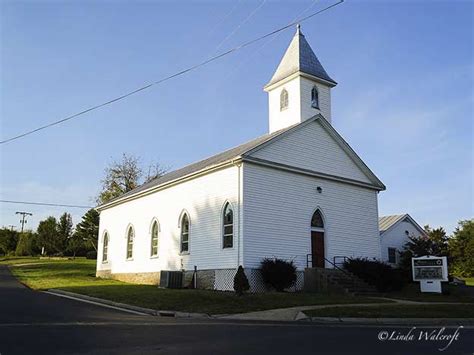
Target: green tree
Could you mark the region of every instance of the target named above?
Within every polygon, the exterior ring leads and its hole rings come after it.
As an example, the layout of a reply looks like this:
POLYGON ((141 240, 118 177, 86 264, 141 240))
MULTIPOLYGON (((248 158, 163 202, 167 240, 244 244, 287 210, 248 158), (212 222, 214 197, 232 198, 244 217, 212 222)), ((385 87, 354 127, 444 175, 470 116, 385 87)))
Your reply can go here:
POLYGON ((60 252, 64 252, 66 250, 68 242, 68 239, 72 236, 73 226, 72 218, 70 214, 65 212, 59 219, 57 223, 57 236, 58 240, 57 242, 57 246, 60 250, 60 252))
POLYGON ((74 235, 75 238, 80 238, 85 244, 88 248, 92 247, 97 252, 97 246, 99 227, 99 213, 94 209, 89 209, 82 218, 81 222, 76 225, 76 229, 74 235))
POLYGON ((466 277, 474 277, 474 220, 471 219, 458 222, 458 225, 449 241, 449 249, 452 260, 452 266, 453 274, 466 277))
POLYGON ((140 163, 139 158, 124 153, 120 161, 113 161, 105 170, 105 176, 102 182, 102 189, 95 201, 99 204, 103 204, 121 195, 134 189, 143 183, 150 181, 164 174, 167 170, 158 163, 152 164, 145 170, 140 163))
POLYGON ((416 236, 410 236, 408 241, 405 245, 402 252, 400 254, 400 265, 399 267, 405 271, 407 276, 411 275, 411 259, 414 257, 418 257, 426 255, 441 256, 448 256, 448 237, 443 227, 433 229, 428 225, 424 227, 427 235, 416 236))
POLYGON ((40 252, 37 246, 37 235, 31 231, 27 231, 19 234, 19 239, 15 251, 15 255, 20 256, 29 256, 36 255, 40 252))
POLYGON ((85 256, 87 249, 84 241, 81 237, 76 234, 78 233, 75 233, 68 239, 67 244, 67 251, 68 255, 72 255, 75 259, 76 255, 85 256))
POLYGON ((45 252, 47 255, 56 254, 62 252, 62 246, 59 238, 58 231, 58 225, 55 217, 51 216, 46 219, 40 222, 37 229, 38 241, 39 247, 42 248, 44 247, 45 252))
POLYGON ((0 231, 0 254, 6 254, 15 252, 16 248, 19 238, 19 233, 16 231, 11 229, 5 228, 1 228, 0 231))

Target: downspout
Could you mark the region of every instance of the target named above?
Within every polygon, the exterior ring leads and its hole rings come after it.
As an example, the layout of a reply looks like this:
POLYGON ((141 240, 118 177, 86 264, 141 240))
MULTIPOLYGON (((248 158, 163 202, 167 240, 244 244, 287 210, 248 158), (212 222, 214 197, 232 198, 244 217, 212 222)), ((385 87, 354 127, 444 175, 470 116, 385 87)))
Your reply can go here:
POLYGON ((238 161, 232 160, 232 164, 237 167, 238 171, 238 175, 237 194, 238 192, 237 199, 237 213, 238 217, 237 234, 237 269, 240 265, 240 261, 241 239, 242 213, 241 206, 241 169, 242 163, 240 159, 236 160, 238 161))

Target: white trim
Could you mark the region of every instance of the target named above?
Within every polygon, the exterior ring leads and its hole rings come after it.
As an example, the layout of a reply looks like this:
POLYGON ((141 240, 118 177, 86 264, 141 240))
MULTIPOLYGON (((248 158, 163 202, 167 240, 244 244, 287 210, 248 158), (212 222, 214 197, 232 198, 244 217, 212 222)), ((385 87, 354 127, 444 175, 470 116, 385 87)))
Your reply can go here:
POLYGON ((159 221, 156 217, 153 217, 149 227, 150 241, 149 245, 150 249, 149 254, 150 258, 158 258, 159 254, 160 236, 161 231, 161 227, 159 221), (158 230, 157 243, 157 253, 153 255, 153 227, 156 222, 158 230))
POLYGON ((135 244, 135 240, 136 236, 135 229, 132 223, 129 223, 126 229, 125 240, 126 238, 126 250, 125 257, 126 261, 133 261, 134 249, 135 244), (132 255, 129 259, 128 255, 129 235, 130 228, 133 232, 133 237, 131 245, 132 245, 131 252, 132 255))
POLYGON ((330 88, 334 87, 338 84, 337 83, 329 81, 326 80, 315 76, 310 74, 305 73, 301 71, 296 71, 296 72, 275 82, 270 84, 266 84, 263 89, 266 92, 268 92, 300 76, 325 85, 329 86, 330 88))
POLYGON ((109 260, 108 261, 109 255, 109 250, 110 238, 110 234, 107 230, 105 228, 102 234, 102 246, 101 250, 102 250, 101 256, 102 264, 107 264, 109 260), (104 260, 104 256, 103 258, 104 252, 104 246, 105 238, 107 235, 107 259, 104 260))
POLYGON ((413 226, 424 236, 427 236, 427 234, 425 230, 408 214, 406 214, 382 232, 380 234, 381 238, 387 232, 392 229, 400 223, 404 221, 406 219, 408 219, 413 226))
POLYGON ((236 217, 235 209, 233 205, 229 200, 225 200, 221 208, 220 220, 221 224, 221 249, 224 250, 230 250, 234 249, 235 243, 235 215, 236 217), (224 230, 225 232, 224 223, 224 215, 225 209, 227 205, 229 205, 232 212, 232 247, 224 247, 224 230))
POLYGON ((191 219, 189 214, 187 210, 183 209, 180 215, 179 222, 178 221, 179 237, 180 235, 179 242, 179 255, 188 255, 190 254, 190 250, 191 224, 191 219), (183 219, 186 214, 188 221, 188 231, 187 233, 188 239, 187 241, 188 249, 185 251, 182 250, 182 229, 181 231, 182 223, 183 219))
MULTIPOLYGON (((311 232, 318 232, 323 233, 324 253, 324 258, 326 259, 328 248, 327 242, 328 240, 327 235, 328 237, 327 226, 327 220, 325 215, 320 205, 317 205, 315 209, 313 209, 309 219, 309 227, 310 249, 310 253, 308 254, 312 254, 312 239, 311 232), (313 215, 317 212, 315 211, 319 211, 323 221, 323 228, 317 227, 311 227, 311 222, 313 215)), ((324 259, 324 266, 326 267, 327 262, 324 259)))

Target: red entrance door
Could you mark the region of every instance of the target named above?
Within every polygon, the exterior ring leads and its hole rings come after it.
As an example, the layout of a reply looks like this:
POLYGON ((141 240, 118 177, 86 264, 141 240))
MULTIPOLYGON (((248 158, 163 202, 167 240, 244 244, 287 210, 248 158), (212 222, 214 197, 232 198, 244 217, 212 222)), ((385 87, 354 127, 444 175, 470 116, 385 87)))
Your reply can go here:
POLYGON ((312 231, 311 234, 311 239, 312 261, 312 267, 316 267, 323 268, 325 267, 324 242, 324 232, 320 232, 312 231))

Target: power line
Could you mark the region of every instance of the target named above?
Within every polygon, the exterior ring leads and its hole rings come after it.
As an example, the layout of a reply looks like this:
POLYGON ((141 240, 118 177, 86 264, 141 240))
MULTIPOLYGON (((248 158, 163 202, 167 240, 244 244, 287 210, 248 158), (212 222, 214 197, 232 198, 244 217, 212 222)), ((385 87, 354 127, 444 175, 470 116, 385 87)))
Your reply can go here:
POLYGON ((219 50, 224 43, 230 38, 246 23, 260 10, 266 2, 268 0, 262 0, 262 1, 254 10, 250 12, 248 16, 235 27, 218 45, 215 49, 214 52, 215 53, 219 50))
POLYGON ((206 65, 241 49, 251 45, 259 41, 274 35, 291 27, 297 24, 305 21, 342 3, 345 1, 343 0, 339 0, 339 1, 307 16, 291 23, 285 26, 279 28, 259 37, 232 48, 220 54, 211 57, 201 62, 154 82, 148 84, 115 98, 100 104, 96 105, 72 115, 45 125, 10 138, 0 141, 0 144, 4 144, 18 139, 51 127, 68 121, 92 111, 103 107, 124 99, 130 96, 145 90, 153 86, 157 85, 174 78, 206 65))
POLYGON ((78 205, 60 204, 52 203, 34 202, 28 201, 23 201, 5 200, 1 199, 0 202, 1 203, 23 204, 28 205, 36 205, 45 206, 62 207, 79 208, 90 209, 94 207, 90 206, 78 205))
MULTIPOLYGON (((264 48, 265 47, 281 35, 281 33, 277 34, 279 35, 270 38, 266 41, 259 47, 253 52, 251 54, 247 59, 242 60, 239 64, 234 66, 223 81, 224 82, 227 80, 245 64, 247 63, 259 54, 264 48)), ((298 22, 298 18, 315 6, 317 4, 318 0, 313 0, 313 2, 296 16, 291 22, 298 22)))

